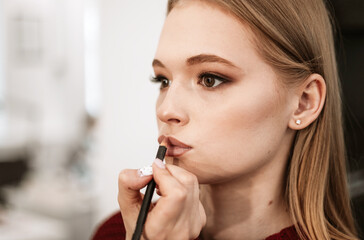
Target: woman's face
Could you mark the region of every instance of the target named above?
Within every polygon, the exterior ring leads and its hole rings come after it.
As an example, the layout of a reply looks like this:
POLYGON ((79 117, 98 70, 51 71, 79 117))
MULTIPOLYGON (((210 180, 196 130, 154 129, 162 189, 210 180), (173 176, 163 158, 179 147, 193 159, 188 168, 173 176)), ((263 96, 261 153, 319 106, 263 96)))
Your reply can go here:
MULTIPOLYGON (((289 91, 281 86, 272 68, 264 62, 257 53, 249 29, 231 15, 216 6, 198 1, 186 1, 183 5, 175 7, 168 16, 165 22, 153 64, 156 80, 162 81, 156 108, 160 142, 165 136, 174 138, 191 147, 188 151, 172 145, 166 161, 177 165, 195 174, 201 183, 216 183, 242 176, 254 176, 271 167, 278 161, 284 161, 287 157, 294 132, 287 127, 294 107, 288 104, 292 95, 289 91)), ((176 144, 173 140, 170 144, 176 144)))

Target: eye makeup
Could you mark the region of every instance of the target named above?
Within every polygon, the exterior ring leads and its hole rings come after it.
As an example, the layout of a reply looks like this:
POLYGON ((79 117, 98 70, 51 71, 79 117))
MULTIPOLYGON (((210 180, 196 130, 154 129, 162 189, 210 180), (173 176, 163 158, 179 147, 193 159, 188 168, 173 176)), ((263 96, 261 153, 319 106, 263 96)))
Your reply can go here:
POLYGON ((215 88, 219 86, 221 84, 228 82, 230 82, 230 80, 228 80, 224 77, 223 77, 218 74, 213 73, 209 72, 203 72, 199 74, 198 79, 198 83, 202 85, 207 88, 215 88))
MULTIPOLYGON (((200 74, 199 72, 197 79, 197 83, 201 85, 206 88, 211 89, 217 88, 220 85, 228 82, 232 82, 228 78, 219 74, 211 72, 201 72, 200 74)), ((154 83, 160 83, 160 89, 163 89, 170 86, 171 82, 172 81, 168 79, 164 76, 162 75, 158 75, 154 77, 150 77, 150 81, 154 83)))
POLYGON ((166 88, 166 87, 170 86, 171 82, 171 81, 164 76, 162 75, 158 75, 154 77, 152 76, 150 77, 150 81, 154 83, 160 83, 160 89, 166 88))

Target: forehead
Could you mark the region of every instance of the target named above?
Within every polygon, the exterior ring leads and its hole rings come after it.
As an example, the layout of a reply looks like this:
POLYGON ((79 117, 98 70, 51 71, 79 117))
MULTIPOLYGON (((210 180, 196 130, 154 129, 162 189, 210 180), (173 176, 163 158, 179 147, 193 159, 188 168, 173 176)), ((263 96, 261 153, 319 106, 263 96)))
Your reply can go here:
POLYGON ((247 26, 246 26, 233 15, 214 4, 201 1, 187 1, 182 4, 174 7, 167 17, 161 35, 156 55, 156 58, 161 59, 170 57, 187 59, 190 56, 205 53, 214 54, 228 59, 233 62, 238 62, 253 56, 257 57, 252 40, 252 34, 247 26))

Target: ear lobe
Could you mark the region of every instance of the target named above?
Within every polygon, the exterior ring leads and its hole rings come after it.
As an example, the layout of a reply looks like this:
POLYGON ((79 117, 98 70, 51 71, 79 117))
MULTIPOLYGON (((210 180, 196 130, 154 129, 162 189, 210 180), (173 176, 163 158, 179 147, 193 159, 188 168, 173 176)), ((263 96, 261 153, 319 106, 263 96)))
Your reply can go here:
POLYGON ((294 130, 299 130, 304 128, 311 124, 319 115, 324 105, 325 100, 326 96, 326 84, 322 76, 318 74, 311 74, 305 81, 297 90, 298 98, 297 107, 294 111, 291 119, 289 122, 289 127, 294 130))

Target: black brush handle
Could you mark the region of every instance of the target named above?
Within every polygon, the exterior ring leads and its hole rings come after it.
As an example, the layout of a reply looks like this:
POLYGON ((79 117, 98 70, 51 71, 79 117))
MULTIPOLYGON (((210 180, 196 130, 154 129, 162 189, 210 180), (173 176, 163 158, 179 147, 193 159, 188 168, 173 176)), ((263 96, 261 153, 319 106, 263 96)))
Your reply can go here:
MULTIPOLYGON (((132 240, 139 240, 142 234, 143 228, 147 217, 148 211, 150 207, 151 202, 156 185, 156 184, 153 178, 148 184, 147 187, 143 200, 141 207, 136 224, 136 227, 132 237, 132 240)), ((164 146, 159 146, 158 151, 156 157, 157 158, 163 161, 164 158, 167 150, 168 149, 164 146)))

